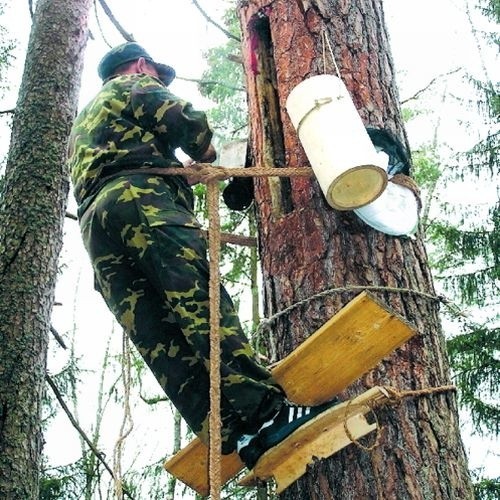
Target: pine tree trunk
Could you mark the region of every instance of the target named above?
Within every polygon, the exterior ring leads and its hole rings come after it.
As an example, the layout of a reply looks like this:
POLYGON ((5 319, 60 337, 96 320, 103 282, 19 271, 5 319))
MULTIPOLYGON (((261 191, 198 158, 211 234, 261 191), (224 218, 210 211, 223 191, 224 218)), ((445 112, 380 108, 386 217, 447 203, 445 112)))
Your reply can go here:
MULTIPOLYGON (((385 26, 381 0, 277 0, 273 1, 249 0, 239 6, 244 36, 243 51, 249 98, 254 165, 280 168, 306 166, 308 162, 285 109, 286 98, 294 86, 310 76, 335 71, 323 33, 330 42, 342 77, 365 124, 389 129, 406 142, 400 111, 394 70, 385 26)), ((315 179, 311 178, 261 178, 256 183, 260 249, 262 262, 266 313, 267 317, 319 292, 351 285, 403 288, 435 294, 422 239, 389 237, 368 227, 351 212, 339 212, 328 206, 315 179)), ((307 474, 282 494, 284 499, 471 499, 472 491, 459 431, 455 394, 449 393, 404 400, 398 406, 376 411, 382 433, 380 444, 371 454, 352 444, 329 460, 316 463, 307 474)), ((418 333, 414 339, 398 350, 340 397, 348 398, 376 385, 389 385, 401 390, 426 388, 451 384, 439 316, 439 301, 408 293, 384 291, 375 294, 415 325, 418 333)), ((287 354, 358 293, 345 291, 309 302, 274 323, 271 351, 282 357, 287 354)))
POLYGON ((46 355, 58 260, 62 242, 62 231, 68 188, 66 166, 66 141, 76 110, 84 47, 87 39, 87 15, 91 0, 39 0, 37 4, 20 93, 14 117, 11 143, 0 200, 0 496, 3 500, 38 499, 39 473, 42 447, 41 410, 46 368, 46 355))

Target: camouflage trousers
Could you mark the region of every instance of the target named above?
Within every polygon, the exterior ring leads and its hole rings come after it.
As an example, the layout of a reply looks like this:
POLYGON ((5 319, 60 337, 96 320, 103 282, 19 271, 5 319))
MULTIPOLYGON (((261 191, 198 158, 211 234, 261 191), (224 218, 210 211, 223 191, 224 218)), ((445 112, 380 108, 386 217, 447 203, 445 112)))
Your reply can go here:
MULTIPOLYGON (((143 175, 132 175, 108 181, 81 217, 80 223, 83 239, 95 272, 96 286, 119 323, 128 334, 163 389, 191 428, 204 442, 208 441, 209 386, 209 271, 206 254, 206 242, 192 211, 192 191, 178 179, 143 175)), ((236 441, 241 434, 253 432, 274 414, 283 401, 283 393, 266 369, 257 363, 252 349, 243 333, 232 302, 225 289, 221 287, 221 313, 220 328, 221 350, 221 405, 223 454, 234 450, 236 441)))

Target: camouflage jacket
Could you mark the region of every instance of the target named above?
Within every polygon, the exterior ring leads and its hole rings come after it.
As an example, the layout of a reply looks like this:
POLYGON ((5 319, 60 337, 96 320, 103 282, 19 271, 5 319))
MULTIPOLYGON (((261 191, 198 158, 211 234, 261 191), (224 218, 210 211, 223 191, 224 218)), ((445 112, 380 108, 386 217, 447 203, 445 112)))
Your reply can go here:
POLYGON ((189 103, 174 96, 160 80, 144 74, 130 74, 116 77, 105 83, 102 89, 92 101, 84 108, 75 120, 71 133, 69 149, 69 167, 76 200, 80 207, 103 184, 103 179, 115 176, 131 168, 152 166, 156 167, 181 166, 175 155, 175 150, 179 148, 192 158, 197 159, 201 157, 211 142, 212 134, 203 112, 195 111, 189 103))

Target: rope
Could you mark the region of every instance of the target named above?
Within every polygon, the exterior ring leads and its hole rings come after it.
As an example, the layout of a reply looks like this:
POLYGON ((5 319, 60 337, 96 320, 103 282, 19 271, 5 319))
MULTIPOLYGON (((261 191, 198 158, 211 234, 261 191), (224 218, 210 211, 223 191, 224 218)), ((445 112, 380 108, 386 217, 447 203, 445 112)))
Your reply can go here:
POLYGON ((209 473, 210 495, 213 500, 219 500, 221 488, 221 416, 220 409, 221 397, 220 356, 221 352, 219 335, 220 317, 220 278, 219 274, 220 246, 219 188, 217 180, 210 180, 207 185, 207 196, 209 219, 209 265, 210 273, 209 286, 210 308, 210 407, 209 428, 210 432, 209 445, 209 473))
POLYGON ((134 424, 132 419, 130 407, 131 368, 131 358, 130 347, 127 335, 123 331, 122 342, 122 353, 123 357, 122 364, 122 372, 124 391, 124 413, 120 430, 119 436, 115 444, 113 458, 114 465, 113 467, 114 471, 115 493, 116 498, 122 500, 124 496, 123 479, 121 462, 124 442, 133 429, 134 424))
POLYGON ((170 167, 166 168, 156 167, 152 167, 124 170, 120 175, 142 174, 164 176, 179 175, 186 177, 191 182, 201 182, 206 184, 212 180, 225 180, 234 177, 301 177, 305 176, 310 177, 315 175, 311 167, 277 167, 273 166, 255 167, 225 167, 204 163, 196 163, 185 167, 170 167))
POLYGON ((396 293, 404 293, 413 294, 430 300, 444 302, 442 303, 447 304, 446 298, 430 294, 426 292, 420 291, 413 289, 392 287, 373 285, 345 285, 347 286, 329 289, 319 292, 295 303, 280 311, 266 319, 263 319, 256 332, 259 336, 264 330, 269 329, 271 324, 279 318, 302 306, 307 304, 312 301, 331 295, 338 293, 366 291, 376 291, 396 293))
MULTIPOLYGON (((457 389, 457 387, 453 385, 445 385, 443 386, 426 388, 415 390, 407 390, 399 391, 396 389, 389 386, 383 386, 383 390, 387 391, 388 395, 390 396, 390 400, 388 404, 396 405, 402 400, 406 398, 413 397, 418 397, 449 392, 455 392, 457 389)), ((381 406, 382 404, 377 405, 381 406)))
POLYGON ((209 472, 210 494, 212 500, 219 500, 221 489, 221 419, 220 406, 221 398, 220 355, 221 351, 219 335, 220 319, 220 274, 219 265, 221 240, 219 206, 219 191, 218 182, 235 176, 244 177, 262 176, 267 177, 286 177, 313 176, 311 167, 293 168, 257 167, 248 168, 218 167, 204 163, 195 164, 184 167, 130 169, 124 172, 128 175, 139 174, 166 176, 181 175, 187 178, 190 183, 201 182, 207 184, 207 196, 209 227, 208 235, 209 239, 209 270, 210 274, 209 283, 210 311, 210 393, 209 438, 209 472))
POLYGON ((443 385, 445 386, 432 387, 415 390, 405 390, 401 391, 389 386, 379 387, 388 399, 375 402, 366 405, 374 417, 376 425, 377 431, 376 437, 374 442, 371 446, 366 446, 359 442, 352 434, 348 427, 348 418, 349 420, 348 410, 353 400, 350 400, 346 406, 343 424, 344 430, 349 440, 359 448, 367 452, 373 452, 379 446, 381 441, 383 428, 379 423, 377 416, 374 410, 379 407, 390 405, 394 406, 400 403, 403 399, 411 397, 419 397, 449 392, 458 390, 455 385, 443 385))
POLYGON ((381 439, 382 432, 382 428, 379 424, 378 418, 376 414, 372 405, 367 405, 367 406, 375 419, 377 434, 374 443, 370 446, 366 446, 360 443, 352 434, 348 427, 348 421, 349 417, 348 414, 348 410, 351 404, 352 404, 352 400, 350 400, 346 406, 344 414, 344 419, 343 424, 344 430, 349 440, 359 448, 365 451, 370 452, 379 446, 381 439))
POLYGON ((322 32, 323 55, 324 73, 326 74, 327 73, 326 66, 326 47, 328 47, 331 58, 337 75, 340 80, 341 78, 340 71, 335 58, 333 50, 326 32, 326 28, 322 32))

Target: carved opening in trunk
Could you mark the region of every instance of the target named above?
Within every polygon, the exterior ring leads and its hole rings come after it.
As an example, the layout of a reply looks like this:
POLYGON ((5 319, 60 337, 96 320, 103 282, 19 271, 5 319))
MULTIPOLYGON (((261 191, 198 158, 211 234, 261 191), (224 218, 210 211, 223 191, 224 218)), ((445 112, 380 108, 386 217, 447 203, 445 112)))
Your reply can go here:
MULTIPOLYGON (((285 167, 285 150, 279 100, 275 61, 269 19, 262 10, 257 15, 254 16, 249 24, 249 29, 251 52, 250 57, 252 73, 255 79, 256 88, 260 110, 262 141, 263 147, 262 156, 266 166, 285 167)), ((273 205, 273 211, 276 216, 291 212, 293 208, 291 193, 291 183, 289 178, 268 178, 272 195, 273 205)))

